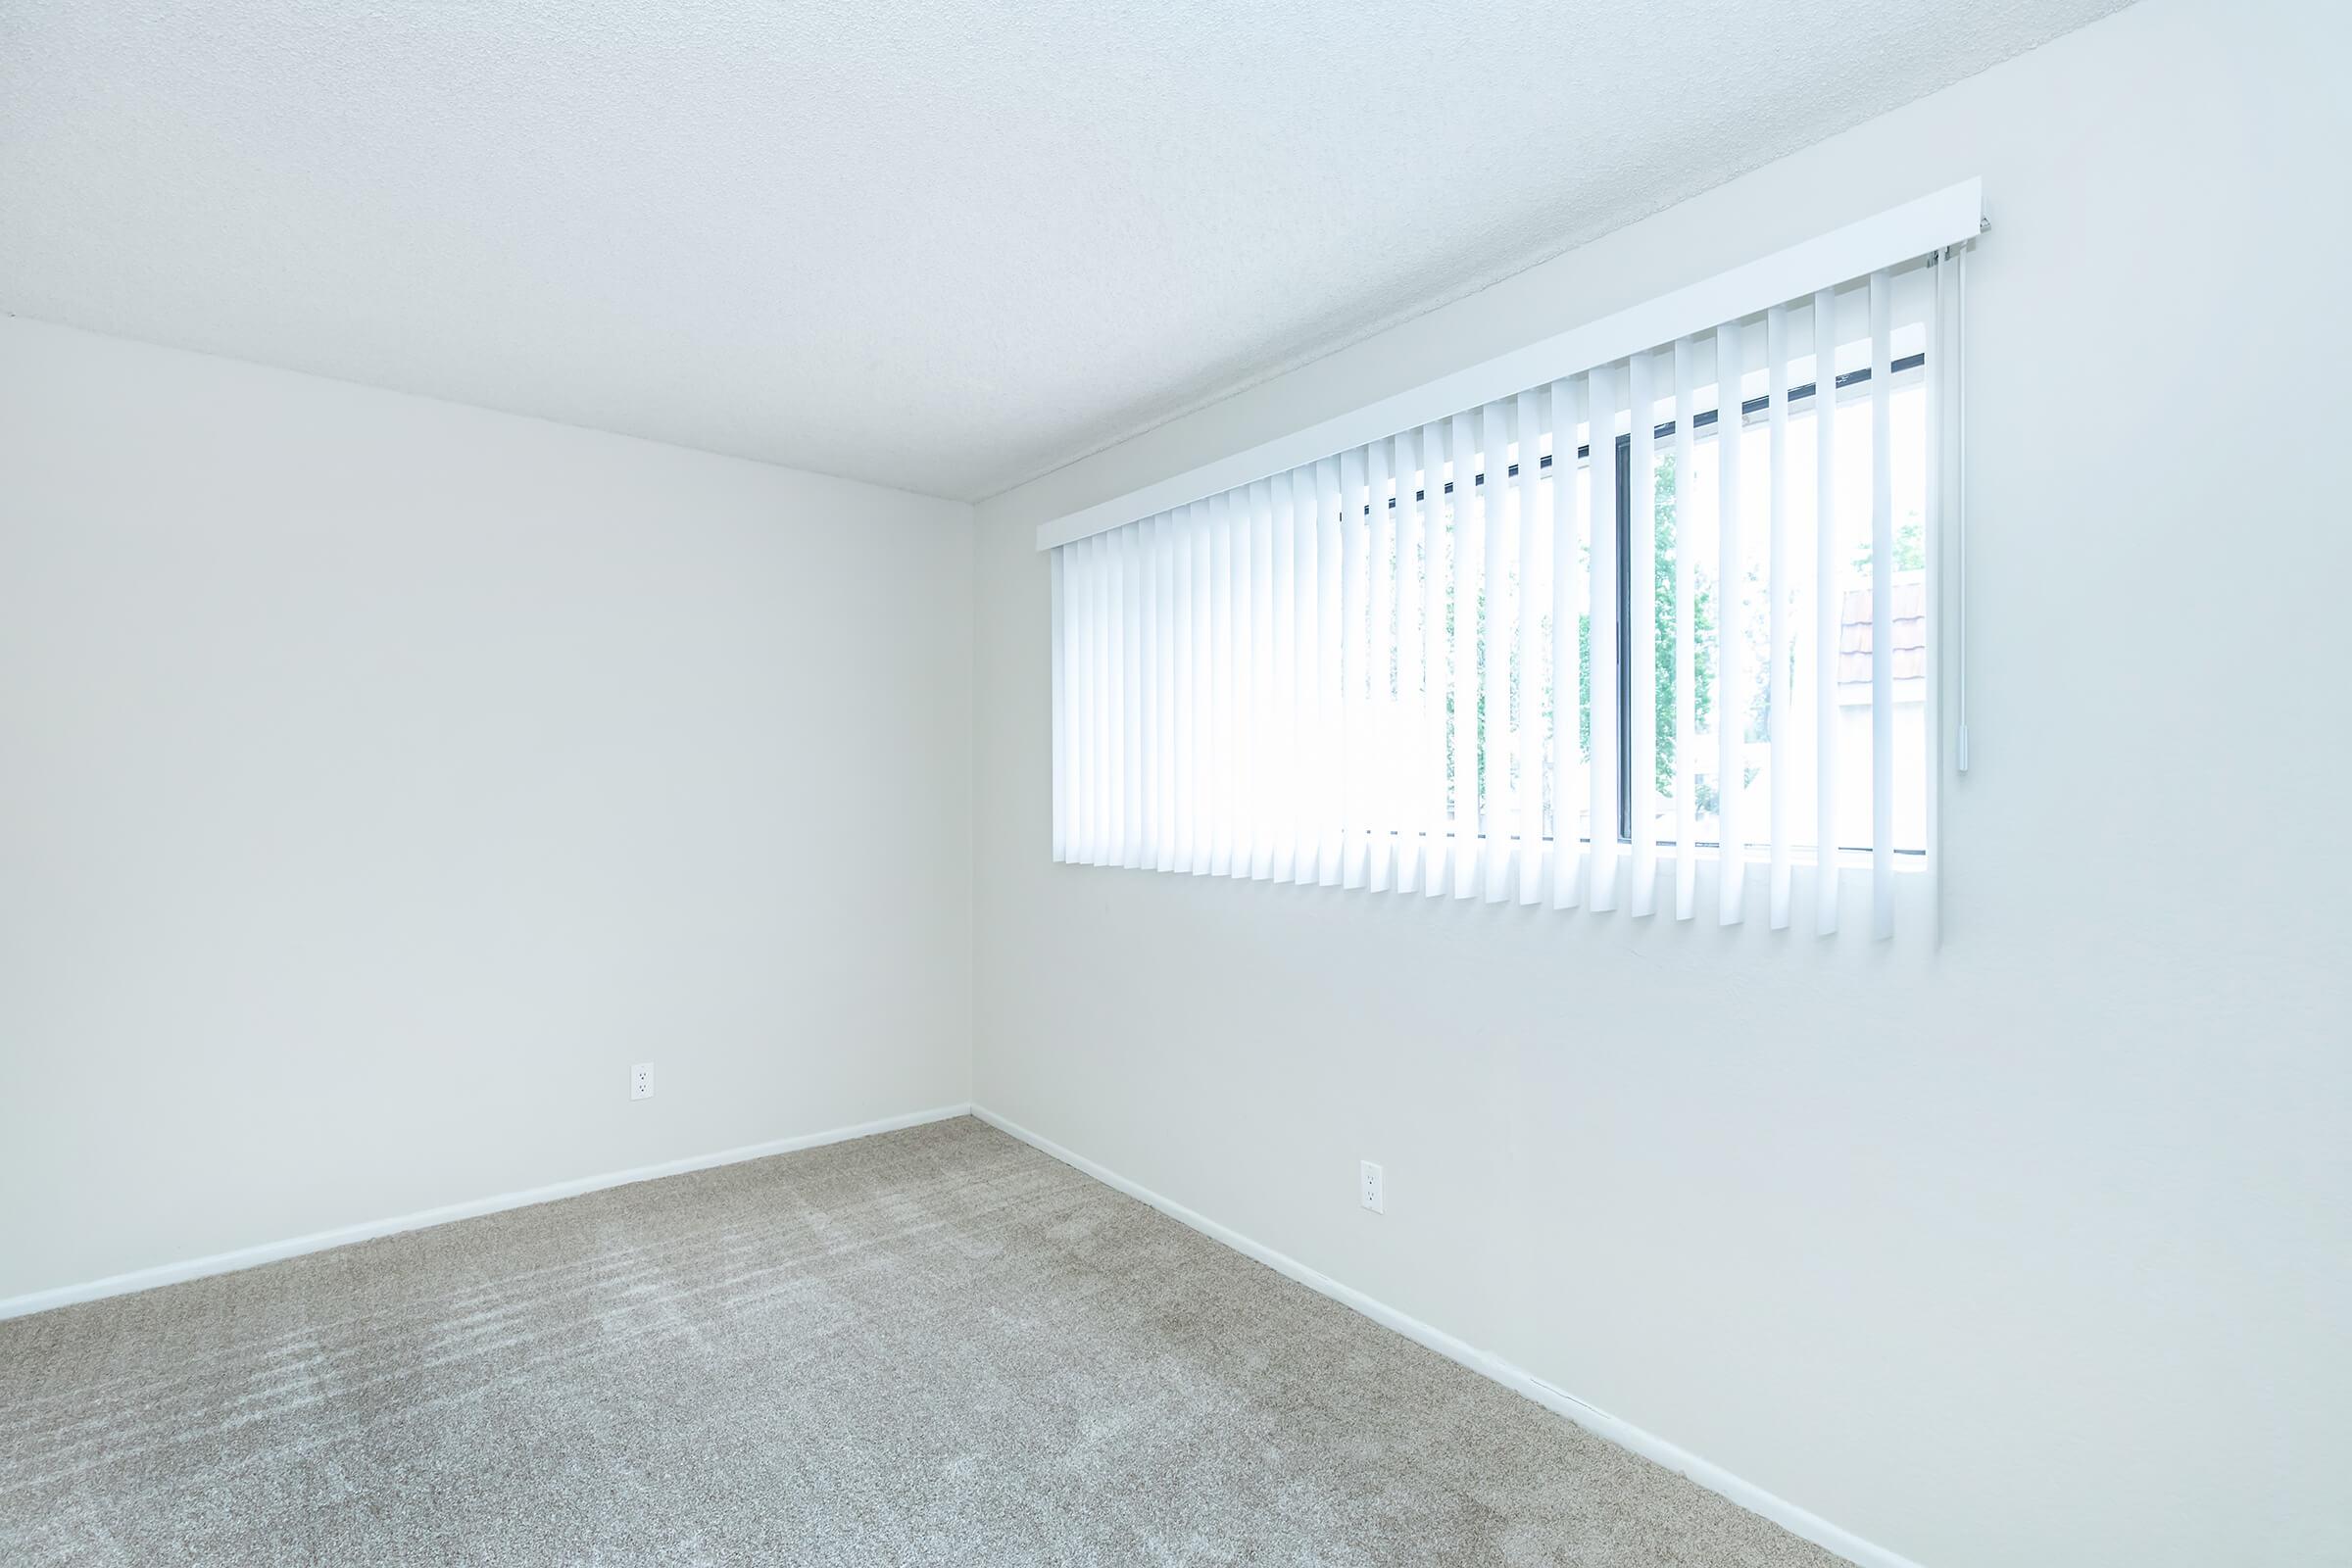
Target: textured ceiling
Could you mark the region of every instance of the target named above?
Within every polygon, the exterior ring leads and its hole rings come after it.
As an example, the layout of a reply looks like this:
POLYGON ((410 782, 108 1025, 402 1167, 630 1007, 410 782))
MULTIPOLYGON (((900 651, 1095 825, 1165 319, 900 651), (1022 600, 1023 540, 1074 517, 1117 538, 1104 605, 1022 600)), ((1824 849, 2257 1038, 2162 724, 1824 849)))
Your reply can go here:
POLYGON ((1171 0, 908 0, 867 6, 596 0, 0 0, 0 311, 951 496, 980 498, 1646 214, 2119 8, 2120 0, 1621 0, 1609 5, 1352 0, 1184 5, 1171 0))

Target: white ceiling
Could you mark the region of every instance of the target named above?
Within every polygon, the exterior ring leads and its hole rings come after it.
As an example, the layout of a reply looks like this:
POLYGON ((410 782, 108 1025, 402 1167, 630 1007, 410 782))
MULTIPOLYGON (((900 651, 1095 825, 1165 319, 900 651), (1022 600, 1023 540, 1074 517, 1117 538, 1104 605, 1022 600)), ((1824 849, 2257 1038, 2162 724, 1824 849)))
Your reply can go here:
POLYGON ((2117 9, 2123 0, 1659 0, 1522 6, 1495 0, 1313 0, 1188 5, 1169 0, 906 0, 874 5, 555 0, 362 4, 355 0, 0 0, 0 311, 965 499, 985 496, 1636 219, 2117 9))

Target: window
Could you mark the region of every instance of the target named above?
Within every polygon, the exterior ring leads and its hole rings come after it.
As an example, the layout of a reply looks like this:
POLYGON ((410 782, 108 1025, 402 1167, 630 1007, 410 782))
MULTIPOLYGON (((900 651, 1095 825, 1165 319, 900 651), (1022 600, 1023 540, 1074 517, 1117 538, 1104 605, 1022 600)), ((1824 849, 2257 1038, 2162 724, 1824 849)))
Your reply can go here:
POLYGON ((1872 930, 1891 929, 1893 874, 1930 866, 1934 776, 1935 319, 1945 290, 1935 253, 1271 472, 1054 546, 1054 854, 1062 860, 1499 902, 1740 921, 1753 904, 1772 925, 1838 929, 1844 864, 1868 864, 1872 930))
MULTIPOLYGON (((1820 510, 1819 396, 1810 377, 1790 390, 1785 446, 1788 554, 1815 569, 1790 574, 1788 725, 1797 736, 1816 736, 1826 710, 1839 731, 1836 745, 1794 746, 1785 768, 1745 760, 1746 810, 1769 822, 1775 789, 1788 792, 1794 848, 1810 858, 1820 842, 1819 768, 1832 760, 1837 770, 1835 843, 1844 852, 1867 856, 1872 846, 1872 414, 1867 363, 1841 373, 1836 399, 1830 592, 1834 617, 1830 687, 1819 682, 1820 510)), ((1658 673, 1654 748, 1659 799, 1670 802, 1678 734, 1674 564, 1681 550, 1690 551, 1695 570, 1695 803, 1698 844, 1720 844, 1720 784, 1713 747, 1721 704, 1730 697, 1747 748, 1771 746, 1770 540, 1745 528, 1738 576, 1744 654, 1742 691, 1719 695, 1712 648, 1721 587, 1719 436, 1711 411, 1701 414, 1686 478, 1661 425, 1652 475, 1657 581, 1653 630, 1658 673)), ((1924 354, 1913 352, 1891 361, 1890 443, 1893 554, 1894 853, 1900 858, 1926 854, 1926 399, 1924 354)), ((1767 398, 1746 399, 1740 465, 1742 517, 1770 517, 1771 440, 1767 398)), ((1621 483, 1617 524, 1623 537, 1632 527, 1632 487, 1621 483)), ((1672 815, 1661 810, 1648 826, 1661 845, 1676 841, 1672 815)), ((1630 436, 1616 441, 1621 474, 1630 474, 1630 436)), ((1620 832, 1629 842, 1635 830, 1629 800, 1620 832)), ((1629 605, 1631 583, 1620 569, 1619 605, 1629 605)), ((1620 663, 1621 694, 1632 671, 1620 663)))

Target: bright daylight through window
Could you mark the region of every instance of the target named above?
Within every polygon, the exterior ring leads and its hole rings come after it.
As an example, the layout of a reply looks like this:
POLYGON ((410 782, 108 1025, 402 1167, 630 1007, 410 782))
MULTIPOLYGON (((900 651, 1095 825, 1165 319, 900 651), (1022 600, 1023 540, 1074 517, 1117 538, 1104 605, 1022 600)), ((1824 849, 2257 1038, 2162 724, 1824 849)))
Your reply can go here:
POLYGON ((1828 934, 1867 907, 1873 932, 1891 930, 1894 875, 1933 864, 1936 631, 1938 318, 1956 290, 1940 249, 1884 269, 1057 545, 1054 550, 1054 854, 1071 861, 1691 918, 1760 919, 1828 934))

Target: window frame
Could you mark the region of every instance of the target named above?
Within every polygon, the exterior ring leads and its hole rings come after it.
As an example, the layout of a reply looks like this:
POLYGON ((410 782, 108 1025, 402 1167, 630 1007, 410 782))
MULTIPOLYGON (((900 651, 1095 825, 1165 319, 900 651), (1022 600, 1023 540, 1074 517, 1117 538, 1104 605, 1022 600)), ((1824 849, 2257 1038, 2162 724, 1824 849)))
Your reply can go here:
MULTIPOLYGON (((1632 846, 1634 714, 1631 636, 1633 622, 1631 432, 1614 436, 1616 564, 1615 592, 1618 797, 1617 843, 1632 846)), ((1835 376, 1833 395, 1868 385, 1874 372, 1866 366, 1835 376)), ((1926 368, 1927 356, 1923 351, 1889 361, 1890 382, 1926 368)), ((1784 401, 1790 406, 1818 397, 1817 379, 1788 388, 1784 401)), ((1740 418, 1769 413, 1772 399, 1769 394, 1741 400, 1740 418)), ((1700 410, 1692 417, 1692 437, 1720 423, 1720 410, 1700 410)), ((1653 426, 1653 441, 1672 441, 1678 425, 1670 418, 1653 426)), ((1925 860, 1928 850, 1895 847, 1895 857, 1925 860)), ((1868 853, 1868 846, 1838 845, 1828 851, 1839 856, 1868 853)), ((1590 440, 1576 448, 1573 455, 1579 464, 1591 462, 1590 440)), ((1555 454, 1544 454, 1539 461, 1539 471, 1555 469, 1555 454)), ((1720 841, 1693 840, 1693 848, 1721 851, 1720 841)), ((1471 482, 1482 489, 1490 477, 1482 469, 1471 482)), ((1516 478, 1521 466, 1510 464, 1501 477, 1516 478)), ((1456 481, 1446 480, 1440 495, 1452 496, 1456 481)), ((1658 847, 1674 847, 1676 839, 1656 839, 1658 847)), ((1427 490, 1416 490, 1414 499, 1427 502, 1427 490)), ((1580 833, 1574 842, 1591 844, 1591 837, 1580 833)), ((1476 835, 1482 841, 1488 836, 1483 826, 1476 835)), ((1565 482, 1564 476, 1554 473, 1554 484, 1565 482)), ((1823 854, 1822 846, 1811 846, 1815 855, 1823 854)), ((1558 840, 1556 829, 1544 842, 1558 840)))

